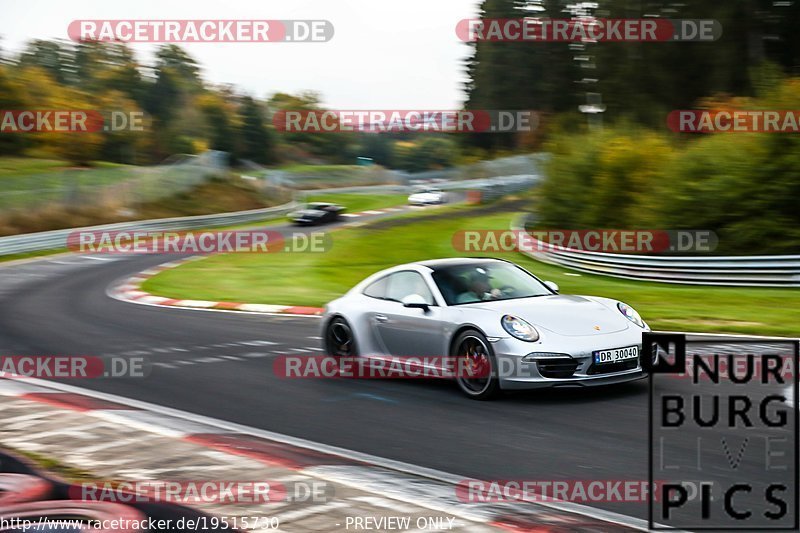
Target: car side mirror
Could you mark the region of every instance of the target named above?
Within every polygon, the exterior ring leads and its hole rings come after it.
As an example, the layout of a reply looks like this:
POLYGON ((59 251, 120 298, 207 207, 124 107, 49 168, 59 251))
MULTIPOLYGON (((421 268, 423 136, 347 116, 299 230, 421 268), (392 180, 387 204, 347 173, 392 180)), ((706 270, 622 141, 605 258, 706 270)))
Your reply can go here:
POLYGON ((412 308, 421 309, 427 313, 431 306, 427 303, 423 297, 417 294, 412 294, 407 296, 402 299, 402 303, 405 308, 412 308))
POLYGON ((559 288, 558 284, 552 281, 546 281, 543 283, 555 293, 558 294, 560 289, 559 288))

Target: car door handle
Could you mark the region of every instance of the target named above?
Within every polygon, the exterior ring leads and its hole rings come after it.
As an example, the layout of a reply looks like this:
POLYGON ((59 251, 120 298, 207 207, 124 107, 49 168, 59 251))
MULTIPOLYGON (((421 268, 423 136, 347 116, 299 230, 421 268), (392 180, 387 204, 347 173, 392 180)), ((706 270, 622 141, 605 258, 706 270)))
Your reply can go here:
POLYGON ((388 317, 384 315, 379 314, 374 316, 378 322, 388 322, 389 318, 388 317))

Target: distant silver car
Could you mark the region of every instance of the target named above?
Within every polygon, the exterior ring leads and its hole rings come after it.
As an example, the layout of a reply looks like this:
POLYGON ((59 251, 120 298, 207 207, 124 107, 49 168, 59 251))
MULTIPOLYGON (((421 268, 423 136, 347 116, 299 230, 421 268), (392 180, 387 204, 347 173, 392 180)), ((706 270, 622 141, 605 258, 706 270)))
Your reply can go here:
POLYGON ((398 360, 430 366, 431 361, 457 361, 461 368, 483 368, 479 373, 455 372, 451 376, 470 398, 488 399, 502 389, 520 389, 561 386, 589 386, 626 382, 644 377, 641 361, 642 333, 650 329, 634 309, 619 301, 601 297, 560 295, 556 283, 542 281, 515 263, 494 259, 456 258, 425 261, 397 266, 369 276, 343 296, 327 304, 323 321, 323 337, 327 353, 336 357, 364 357, 374 361, 398 360))
POLYGON ((447 197, 446 193, 438 189, 432 188, 420 188, 411 194, 408 198, 409 205, 429 205, 442 204, 447 202, 447 197))

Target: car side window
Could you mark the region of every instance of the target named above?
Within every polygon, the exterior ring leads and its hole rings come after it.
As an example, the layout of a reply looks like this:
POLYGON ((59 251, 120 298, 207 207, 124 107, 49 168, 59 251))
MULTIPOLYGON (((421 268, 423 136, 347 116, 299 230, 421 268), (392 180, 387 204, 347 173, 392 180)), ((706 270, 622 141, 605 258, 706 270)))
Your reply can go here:
POLYGON ((428 305, 435 305, 433 296, 424 279, 419 273, 412 271, 401 271, 388 276, 388 289, 386 293, 386 298, 400 302, 405 298, 413 294, 421 296, 428 305))
POLYGON ((363 294, 367 296, 380 299, 384 299, 386 296, 386 290, 388 277, 385 276, 372 283, 364 289, 363 294))

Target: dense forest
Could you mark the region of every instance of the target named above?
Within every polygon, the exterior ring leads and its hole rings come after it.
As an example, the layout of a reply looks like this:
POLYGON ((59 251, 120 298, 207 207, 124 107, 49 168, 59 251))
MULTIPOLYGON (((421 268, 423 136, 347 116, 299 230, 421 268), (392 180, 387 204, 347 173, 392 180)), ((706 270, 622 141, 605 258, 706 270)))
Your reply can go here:
POLYGON ((501 155, 542 150, 552 154, 538 205, 541 223, 561 227, 643 227, 680 228, 713 229, 720 235, 720 252, 796 252, 800 246, 800 212, 795 205, 800 193, 800 142, 796 134, 696 134, 671 132, 666 122, 670 111, 682 109, 755 109, 800 110, 800 31, 800 2, 687 0, 680 3, 622 0, 577 3, 558 0, 485 0, 478 5, 480 18, 553 17, 713 19, 722 24, 722 36, 712 42, 474 42, 464 68, 464 108, 536 110, 540 115, 538 130, 532 133, 435 134, 278 133, 270 122, 278 110, 320 110, 322 95, 277 93, 265 98, 249 95, 232 86, 217 86, 204 82, 200 65, 178 45, 163 45, 151 65, 142 64, 125 44, 32 40, 18 55, 0 51, 0 109, 86 109, 143 111, 148 120, 146 130, 79 134, 0 135, 0 155, 54 156, 85 165, 97 160, 142 164, 156 163, 176 153, 197 153, 209 148, 229 152, 233 164, 244 159, 264 164, 292 163, 354 163, 358 157, 368 157, 385 166, 418 172, 501 155), (604 112, 592 115, 581 114, 580 105, 596 103, 604 112))
POLYGON ((544 115, 543 130, 535 139, 513 134, 475 135, 469 142, 486 150, 536 148, 552 154, 537 206, 540 225, 558 228, 630 228, 709 229, 718 232, 720 253, 797 253, 800 248, 800 139, 796 133, 733 133, 705 134, 673 133, 666 124, 669 111, 683 109, 800 110, 800 32, 800 3, 745 0, 721 2, 690 0, 680 3, 619 0, 598 0, 587 13, 559 1, 485 0, 480 7, 484 18, 515 18, 523 16, 625 18, 657 17, 719 20, 724 30, 721 38, 712 42, 601 42, 582 44, 531 42, 476 42, 467 66, 467 107, 473 109, 498 108, 537 109, 544 115), (606 105, 601 117, 580 115, 579 106, 592 99, 606 105))
POLYGON ((232 164, 247 160, 262 164, 291 163, 355 163, 358 157, 371 157, 377 164, 414 171, 442 168, 458 162, 460 150, 457 142, 446 135, 331 133, 279 133, 271 123, 271 116, 279 110, 322 110, 322 95, 312 92, 297 94, 275 93, 264 99, 244 93, 235 86, 215 86, 204 81, 200 65, 179 46, 172 44, 160 46, 153 65, 142 64, 124 43, 66 42, 54 40, 34 40, 18 55, 0 53, 0 110, 93 110, 107 117, 110 112, 145 113, 142 131, 129 130, 74 134, 48 132, 31 135, 0 134, 0 155, 18 155, 62 158, 84 166, 98 160, 137 164, 155 164, 174 154, 194 154, 210 149, 228 152, 232 164))

